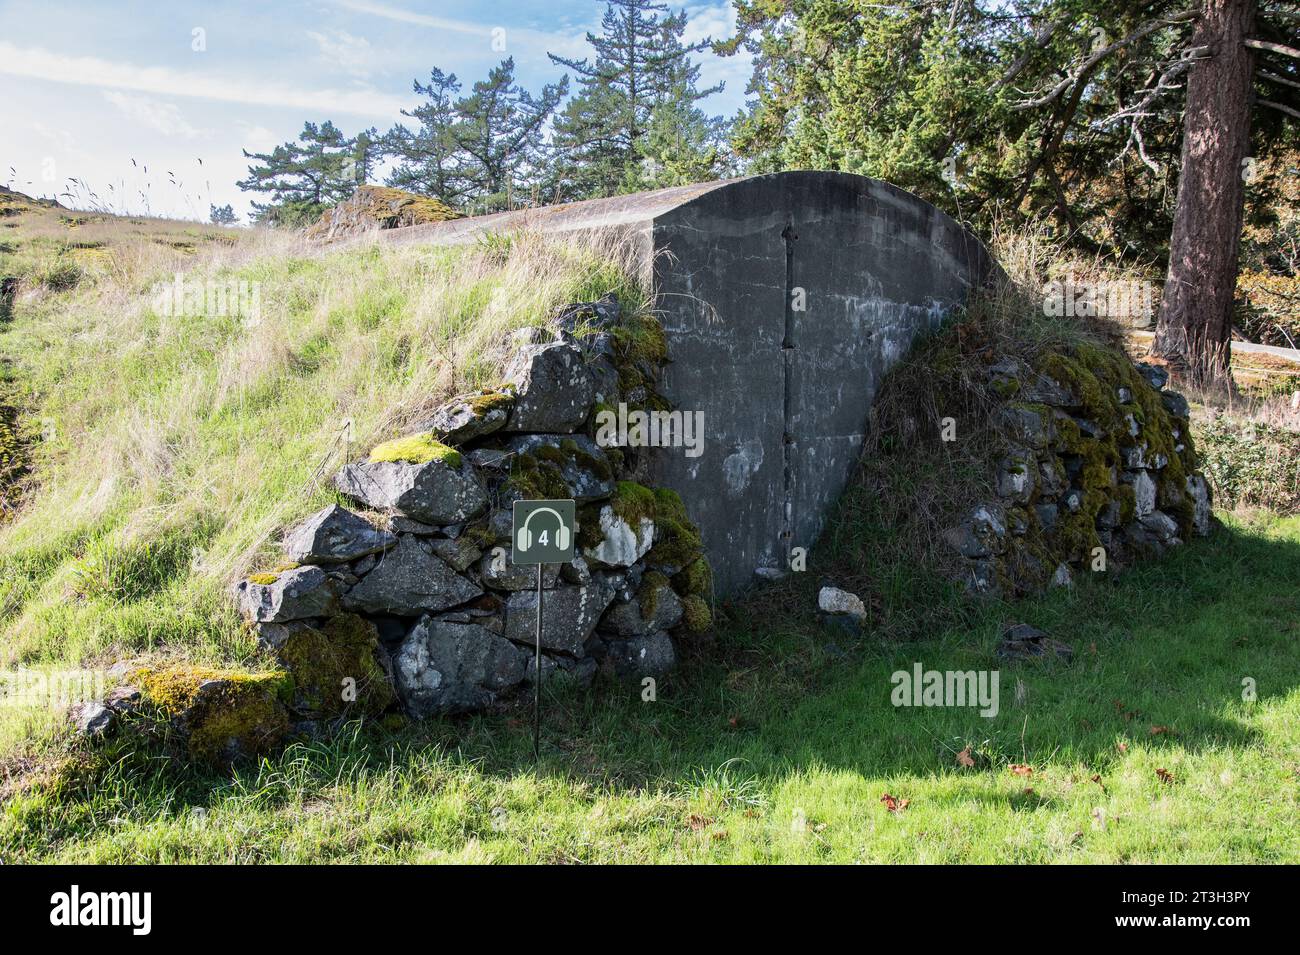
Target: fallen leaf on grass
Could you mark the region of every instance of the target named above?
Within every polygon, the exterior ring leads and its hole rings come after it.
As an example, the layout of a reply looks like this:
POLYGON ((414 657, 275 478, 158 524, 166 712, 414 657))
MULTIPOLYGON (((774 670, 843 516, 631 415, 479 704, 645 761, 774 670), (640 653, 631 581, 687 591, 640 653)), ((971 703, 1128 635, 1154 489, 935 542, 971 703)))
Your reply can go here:
POLYGON ((688 824, 692 831, 700 831, 712 825, 713 821, 711 818, 705 817, 698 814, 693 814, 689 817, 688 824))
POLYGON ((714 841, 724 841, 729 838, 729 833, 725 830, 718 830, 711 833, 711 839, 714 841))
POLYGON ((1128 750, 1128 744, 1122 741, 1117 743, 1117 747, 1121 753, 1126 753, 1128 750))
POLYGON ((1150 735, 1177 735, 1169 727, 1161 725, 1153 725, 1150 729, 1150 735))
POLYGON ((1012 773, 1019 776, 1026 777, 1031 776, 1034 772, 1032 767, 1026 764, 1011 764, 1009 768, 1012 773))
POLYGON ((1156 768, 1156 774, 1162 783, 1171 784, 1175 781, 1174 775, 1165 768, 1156 768))
POLYGON ((1106 787, 1102 781, 1100 774, 1096 774, 1090 777, 1091 782, 1098 784, 1104 793, 1106 791, 1106 787))
POLYGON ((971 755, 970 747, 969 746, 956 754, 956 762, 961 766, 967 768, 975 766, 975 761, 971 755))
POLYGON ((898 799, 890 794, 885 792, 880 800, 888 811, 892 813, 897 813, 907 808, 910 802, 910 799, 898 799))

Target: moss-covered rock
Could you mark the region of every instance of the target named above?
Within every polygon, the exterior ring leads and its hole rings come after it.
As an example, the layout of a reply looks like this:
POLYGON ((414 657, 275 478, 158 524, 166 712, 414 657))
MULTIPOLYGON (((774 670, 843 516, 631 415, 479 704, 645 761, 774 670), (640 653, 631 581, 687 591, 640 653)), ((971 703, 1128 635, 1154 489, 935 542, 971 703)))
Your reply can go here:
POLYGON ((383 443, 372 449, 369 456, 370 463, 391 462, 419 464, 439 461, 452 468, 460 468, 462 460, 460 452, 438 440, 431 432, 424 432, 383 443))
POLYGON ((291 727, 285 700, 292 691, 292 679, 284 670, 261 673, 217 669, 178 663, 138 668, 129 674, 130 681, 140 688, 145 705, 165 735, 179 740, 192 758, 214 765, 228 764, 238 759, 270 752, 281 744, 291 727))
POLYGON ((319 629, 306 626, 292 629, 276 650, 279 660, 294 680, 290 706, 295 712, 313 719, 332 719, 342 716, 375 716, 386 710, 394 699, 391 681, 383 665, 377 630, 373 624, 354 614, 342 614, 332 618, 319 629))

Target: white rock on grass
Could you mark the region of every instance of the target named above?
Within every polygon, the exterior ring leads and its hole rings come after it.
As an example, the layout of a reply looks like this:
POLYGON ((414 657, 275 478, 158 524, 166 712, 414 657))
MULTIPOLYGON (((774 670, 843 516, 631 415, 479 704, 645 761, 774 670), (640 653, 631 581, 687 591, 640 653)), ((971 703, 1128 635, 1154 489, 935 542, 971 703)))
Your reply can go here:
POLYGON ((864 603, 857 595, 839 588, 824 585, 818 592, 818 607, 823 613, 848 616, 860 622, 866 621, 868 614, 864 603))

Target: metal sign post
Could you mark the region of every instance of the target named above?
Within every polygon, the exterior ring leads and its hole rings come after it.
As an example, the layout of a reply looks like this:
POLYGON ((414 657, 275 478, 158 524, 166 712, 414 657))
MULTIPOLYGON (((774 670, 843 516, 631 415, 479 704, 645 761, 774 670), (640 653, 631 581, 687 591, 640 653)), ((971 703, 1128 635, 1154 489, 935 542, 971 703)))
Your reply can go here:
POLYGON ((512 562, 517 566, 532 564, 537 565, 537 597, 536 606, 533 743, 535 761, 539 758, 540 742, 541 676, 541 655, 543 616, 543 586, 544 566, 549 563, 565 563, 573 561, 576 532, 576 502, 572 500, 541 500, 537 501, 516 501, 513 506, 512 547, 512 562))

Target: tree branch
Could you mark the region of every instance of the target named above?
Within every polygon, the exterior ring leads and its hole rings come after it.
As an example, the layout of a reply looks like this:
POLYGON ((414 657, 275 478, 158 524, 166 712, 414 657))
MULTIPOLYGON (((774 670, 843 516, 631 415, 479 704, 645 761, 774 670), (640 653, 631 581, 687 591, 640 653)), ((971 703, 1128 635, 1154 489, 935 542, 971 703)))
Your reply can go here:
POLYGON ((1266 71, 1261 71, 1257 74, 1260 78, 1278 83, 1295 88, 1300 89, 1300 82, 1266 71))
POLYGON ((1060 96, 1064 91, 1087 76, 1100 62, 1113 53, 1130 45, 1164 27, 1178 25, 1195 19, 1200 15, 1197 10, 1191 9, 1145 23, 1129 35, 1095 52, 1087 58, 1069 75, 1046 93, 1036 98, 1018 103, 1012 108, 1019 110, 1034 108, 1044 105, 1060 96))
POLYGON ((1279 111, 1300 120, 1300 110, 1269 100, 1257 97, 1255 102, 1259 104, 1279 111))
POLYGON ((1244 39, 1243 45, 1255 49, 1267 51, 1276 53, 1290 57, 1300 59, 1300 49, 1291 48, 1284 45, 1267 41, 1255 39, 1244 39))
POLYGON ((1027 66, 1034 53, 1043 48, 1060 28, 1068 22, 1066 19, 1059 19, 1046 24, 1035 32, 1033 45, 1021 55, 1001 77, 990 86, 987 92, 991 93, 1013 81, 1027 66))

